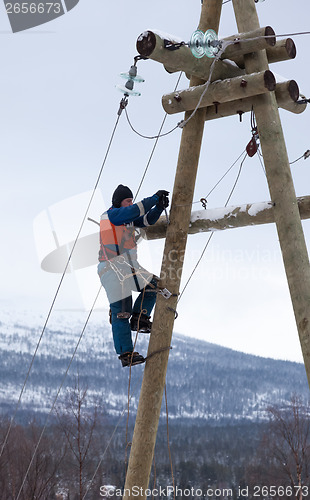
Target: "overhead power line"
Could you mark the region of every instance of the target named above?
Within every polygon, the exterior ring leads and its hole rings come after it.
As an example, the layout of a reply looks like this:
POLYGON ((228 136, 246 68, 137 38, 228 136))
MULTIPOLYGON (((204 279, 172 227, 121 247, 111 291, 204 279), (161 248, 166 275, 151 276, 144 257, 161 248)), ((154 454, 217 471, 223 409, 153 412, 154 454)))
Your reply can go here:
POLYGON ((110 149, 112 144, 119 121, 121 113, 118 113, 117 119, 112 132, 105 156, 98 175, 87 207, 77 234, 60 280, 54 296, 49 310, 37 344, 29 366, 18 400, 5 437, 1 447, 0 458, 1 458, 14 422, 28 380, 36 356, 48 323, 61 287, 70 262, 78 240, 85 222, 88 212, 92 202, 102 174, 110 149))
MULTIPOLYGON (((166 112, 165 114, 163 120, 159 129, 159 131, 156 137, 156 140, 153 147, 149 158, 147 163, 143 174, 139 185, 134 198, 134 202, 137 198, 138 194, 139 193, 145 178, 147 172, 151 161, 158 143, 159 138, 162 137, 161 132, 163 128, 168 114, 166 112)), ((176 91, 178 87, 182 74, 182 72, 180 72, 179 76, 174 89, 176 91)))

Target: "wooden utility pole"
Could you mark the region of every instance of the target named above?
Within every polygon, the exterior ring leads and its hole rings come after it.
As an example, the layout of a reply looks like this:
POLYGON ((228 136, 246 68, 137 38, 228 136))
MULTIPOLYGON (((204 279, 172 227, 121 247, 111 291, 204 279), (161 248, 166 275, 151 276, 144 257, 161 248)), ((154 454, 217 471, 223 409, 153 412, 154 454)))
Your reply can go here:
MULTIPOLYGON (((253 107, 256 119, 264 160, 271 199, 274 204, 274 214, 286 273, 303 355, 308 381, 310 386, 310 268, 308 254, 301 222, 283 133, 276 98, 273 92, 267 93, 253 98, 253 107)), ((250 31, 260 28, 254 0, 232 0, 239 31, 250 31)), ((265 51, 244 55, 245 68, 247 73, 258 72, 268 70, 268 61, 265 51)))
MULTIPOLYGON (((190 82, 191 91, 183 93, 186 125, 183 129, 170 213, 170 223, 167 228, 161 275, 161 286, 166 288, 171 294, 170 298, 158 295, 142 385, 124 491, 123 499, 137 498, 145 500, 151 470, 166 374, 185 251, 191 217, 191 211, 202 138, 205 120, 210 119, 210 110, 215 109, 215 115, 224 105, 228 116, 234 108, 236 113, 243 114, 234 107, 245 102, 245 108, 253 105, 266 168, 274 219, 276 223, 307 373, 310 383, 310 266, 280 120, 278 109, 280 101, 294 111, 299 92, 295 81, 285 82, 278 93, 274 78, 268 67, 268 60, 285 60, 295 56, 294 43, 289 39, 282 43, 276 43, 272 27, 260 28, 254 0, 232 0, 240 34, 236 43, 225 48, 231 59, 240 61, 238 66, 228 61, 217 61, 210 79, 212 83, 219 78, 222 82, 210 85, 210 92, 194 114, 189 109, 194 107, 203 85, 209 78, 211 63, 207 58, 195 59, 186 44, 180 44, 177 50, 168 51, 166 41, 161 36, 149 31, 139 37, 137 47, 140 54, 161 62, 169 72, 182 70, 191 75, 190 82), (195 92, 194 99, 188 96, 195 92), (257 43, 252 39, 259 36, 257 43), (228 77, 232 81, 224 82, 228 77)), ((202 32, 211 29, 218 31, 222 5, 222 0, 203 0, 199 28, 202 32)), ((166 101, 166 107, 176 108, 175 102, 171 107, 169 101, 174 99, 178 102, 179 96, 170 96, 166 101)))
MULTIPOLYGON (((149 343, 148 355, 158 352, 146 362, 136 419, 124 491, 124 499, 132 498, 132 493, 137 487, 139 495, 134 498, 145 499, 145 491, 148 487, 153 458, 167 369, 168 360, 177 303, 189 226, 196 176, 205 121, 205 111, 201 108, 183 129, 174 186, 170 215, 170 222, 167 231, 161 274, 163 284, 173 295, 170 299, 166 300, 163 296, 158 295, 153 321, 152 332, 149 343)), ((222 4, 222 0, 203 0, 199 29, 206 31, 209 27, 218 32, 222 4)), ((191 79, 190 86, 201 83, 196 79, 191 79)))

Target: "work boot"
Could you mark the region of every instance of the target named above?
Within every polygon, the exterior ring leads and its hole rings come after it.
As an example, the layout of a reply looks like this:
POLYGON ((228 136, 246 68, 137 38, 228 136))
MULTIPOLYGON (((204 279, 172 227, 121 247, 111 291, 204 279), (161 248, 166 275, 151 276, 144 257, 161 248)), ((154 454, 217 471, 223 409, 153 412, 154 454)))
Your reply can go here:
POLYGON ((150 320, 150 317, 145 314, 135 313, 133 313, 130 322, 131 330, 133 331, 137 331, 137 330, 142 333, 151 333, 152 323, 150 320))
POLYGON ((137 352, 125 352, 118 357, 121 361, 123 367, 137 365, 137 364, 141 364, 145 362, 145 358, 137 352))

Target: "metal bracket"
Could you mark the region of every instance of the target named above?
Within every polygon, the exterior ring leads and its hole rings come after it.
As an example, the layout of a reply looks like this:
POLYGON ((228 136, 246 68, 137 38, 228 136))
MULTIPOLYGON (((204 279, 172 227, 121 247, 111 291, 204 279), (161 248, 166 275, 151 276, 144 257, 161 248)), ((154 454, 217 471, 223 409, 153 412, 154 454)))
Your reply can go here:
POLYGON ((166 288, 162 288, 164 289, 160 289, 159 292, 165 299, 169 299, 172 295, 172 293, 166 288))
POLYGON ((121 312, 117 313, 117 318, 120 319, 129 319, 131 315, 131 313, 127 312, 121 312))
POLYGON ((173 51, 178 49, 185 45, 187 44, 183 41, 178 43, 175 43, 169 40, 165 39, 164 40, 164 48, 168 50, 173 51))

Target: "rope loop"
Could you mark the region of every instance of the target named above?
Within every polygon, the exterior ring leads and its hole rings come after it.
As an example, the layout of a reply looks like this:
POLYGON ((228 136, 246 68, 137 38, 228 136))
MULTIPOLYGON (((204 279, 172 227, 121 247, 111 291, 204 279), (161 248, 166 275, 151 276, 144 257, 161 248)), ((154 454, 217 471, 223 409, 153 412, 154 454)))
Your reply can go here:
POLYGON ((169 347, 164 347, 155 351, 151 353, 145 358, 145 362, 155 355, 168 350, 172 350, 172 346, 167 346, 169 347))

